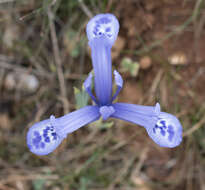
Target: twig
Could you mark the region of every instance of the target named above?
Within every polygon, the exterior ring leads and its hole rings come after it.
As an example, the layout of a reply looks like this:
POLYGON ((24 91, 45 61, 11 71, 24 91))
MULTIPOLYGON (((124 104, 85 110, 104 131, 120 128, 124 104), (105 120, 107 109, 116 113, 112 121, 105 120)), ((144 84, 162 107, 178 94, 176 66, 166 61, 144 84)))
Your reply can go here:
MULTIPOLYGON (((22 66, 16 65, 16 63, 9 63, 6 61, 2 61, 0 57, 0 68, 6 69, 8 70, 12 70, 16 72, 23 73, 31 73, 35 75, 39 76, 43 78, 51 80, 55 78, 55 75, 46 71, 44 71, 36 69, 30 68, 26 68, 22 66)), ((87 76, 79 74, 71 73, 73 74, 65 74, 65 78, 67 79, 76 80, 81 80, 87 76)))
POLYGON ((2 186, 2 185, 17 181, 21 181, 34 180, 40 179, 51 180, 58 180, 59 178, 59 176, 57 175, 47 175, 49 176, 45 175, 36 174, 32 175, 11 175, 7 177, 7 178, 0 181, 0 186, 2 186))
POLYGON ((183 137, 189 136, 190 135, 201 127, 205 122, 205 114, 202 119, 191 128, 185 132, 183 133, 183 137))
POLYGON ((0 3, 7 3, 14 2, 16 0, 0 0, 0 3))
POLYGON ((108 190, 110 190, 114 189, 115 185, 123 181, 128 174, 130 168, 131 168, 138 156, 138 154, 135 154, 133 157, 128 160, 126 160, 125 165, 118 173, 117 177, 115 178, 108 188, 108 190))
POLYGON ((82 0, 78 0, 79 3, 81 8, 86 15, 90 18, 94 17, 93 16, 93 14, 84 3, 82 0))
POLYGON ((47 72, 34 69, 28 68, 27 69, 23 67, 19 66, 15 64, 8 63, 4 61, 1 61, 1 58, 0 61, 0 67, 4 69, 13 70, 17 72, 24 73, 32 73, 39 76, 46 78, 52 78, 53 76, 53 75, 47 72))
POLYGON ((161 69, 160 69, 155 78, 153 81, 152 85, 150 89, 149 96, 148 102, 151 103, 154 99, 154 95, 156 92, 156 90, 161 80, 163 74, 163 70, 161 69))
POLYGON ((64 76, 62 68, 62 64, 61 60, 60 55, 58 44, 56 33, 55 26, 53 22, 53 15, 51 11, 50 7, 48 7, 48 12, 49 24, 51 32, 51 37, 54 54, 54 57, 57 68, 57 72, 60 88, 64 110, 64 114, 68 113, 69 111, 69 105, 66 94, 66 89, 64 76))
POLYGON ((113 3, 113 0, 109 0, 106 8, 106 12, 109 12, 113 3))

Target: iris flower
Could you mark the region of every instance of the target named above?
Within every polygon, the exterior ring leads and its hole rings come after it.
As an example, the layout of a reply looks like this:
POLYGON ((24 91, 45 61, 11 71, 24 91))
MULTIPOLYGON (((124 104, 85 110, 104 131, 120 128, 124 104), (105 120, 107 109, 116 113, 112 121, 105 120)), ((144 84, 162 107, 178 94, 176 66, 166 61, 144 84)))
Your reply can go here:
POLYGON ((56 119, 53 115, 48 119, 44 120, 33 125, 29 130, 27 134, 27 144, 31 152, 37 155, 46 155, 55 150, 67 135, 88 124, 97 120, 101 117, 104 121, 110 118, 116 118, 142 126, 145 128, 150 138, 157 144, 162 147, 167 147, 172 148, 178 146, 182 140, 182 127, 179 121, 175 116, 165 112, 161 112, 159 102, 154 106, 148 106, 136 105, 125 103, 115 103, 114 101, 123 86, 123 80, 120 74, 115 69, 114 74, 114 80, 117 87, 116 92, 112 95, 112 72, 111 53, 111 49, 117 37, 119 29, 119 23, 115 16, 111 14, 98 14, 88 22, 86 30, 91 50, 92 63, 94 71, 94 76, 93 76, 91 72, 84 83, 85 89, 92 99, 93 101, 93 105, 89 105, 56 119), (93 77, 94 79, 95 95, 92 91, 92 81, 93 77))

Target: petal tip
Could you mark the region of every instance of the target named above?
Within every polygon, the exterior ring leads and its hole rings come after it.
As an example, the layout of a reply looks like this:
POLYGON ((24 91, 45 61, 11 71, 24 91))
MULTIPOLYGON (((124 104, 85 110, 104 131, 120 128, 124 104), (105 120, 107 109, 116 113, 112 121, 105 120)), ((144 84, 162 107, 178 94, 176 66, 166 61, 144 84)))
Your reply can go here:
POLYGON ((92 77, 93 77, 92 73, 89 73, 88 77, 87 78, 84 82, 83 85, 85 89, 90 88, 91 88, 92 82, 92 77))
POLYGON ((119 23, 116 17, 113 15, 109 13, 105 13, 107 14, 99 14, 93 17, 88 23, 86 29, 87 36, 89 41, 90 41, 93 39, 100 37, 104 35, 109 41, 111 45, 113 45, 117 37, 119 30, 119 23))
POLYGON ((114 72, 113 72, 115 77, 115 81, 117 85, 117 86, 122 87, 123 85, 123 80, 120 74, 118 74, 120 73, 116 71, 118 70, 114 70, 114 72))
POLYGON ((173 115, 163 112, 161 112, 157 121, 157 122, 153 128, 147 128, 148 135, 152 138, 152 140, 160 146, 163 147, 173 148, 177 146, 181 143, 182 139, 182 127, 178 119, 173 115))
POLYGON ((159 115, 161 110, 160 106, 161 105, 157 102, 155 106, 155 112, 158 116, 159 115))
POLYGON ((54 151, 62 141, 63 139, 63 137, 58 137, 60 136, 56 133, 55 128, 52 124, 55 118, 54 116, 51 116, 51 118, 37 123, 35 124, 30 128, 29 129, 27 133, 27 145, 30 151, 35 154, 41 156, 46 155, 54 151))

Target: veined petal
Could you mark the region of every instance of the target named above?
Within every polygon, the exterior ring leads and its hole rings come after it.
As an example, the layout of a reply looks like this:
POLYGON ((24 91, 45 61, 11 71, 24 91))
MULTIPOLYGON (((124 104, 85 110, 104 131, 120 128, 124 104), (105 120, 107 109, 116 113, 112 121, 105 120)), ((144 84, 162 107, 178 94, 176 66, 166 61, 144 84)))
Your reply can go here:
POLYGON ((68 114, 64 116, 57 119, 56 120, 56 130, 59 135, 66 135, 75 131, 81 127, 99 119, 100 115, 98 106, 86 106, 82 108, 68 114))
POLYGON ((100 117, 99 108, 96 106, 87 106, 85 107, 59 118, 54 118, 56 117, 52 116, 50 118, 35 124, 30 128, 27 134, 27 144, 31 152, 37 155, 46 155, 52 152, 59 146, 62 141, 67 135, 67 134, 72 132, 89 123, 96 120, 100 117))
POLYGON ((112 96, 112 101, 114 101, 118 95, 120 91, 123 86, 123 80, 120 74, 115 70, 114 71, 115 82, 117 86, 117 89, 113 97, 112 96))
POLYGON ((86 91, 95 103, 98 104, 97 101, 92 92, 92 78, 93 76, 91 72, 85 81, 84 81, 83 85, 86 91))
POLYGON ((162 147, 166 147, 173 148, 177 146, 181 143, 182 139, 182 127, 178 119, 173 115, 168 113, 162 112, 160 112, 157 123, 155 124, 154 128, 146 128, 148 134, 152 139, 156 143, 160 146, 162 147))
POLYGON ((107 39, 108 41, 111 46, 113 45, 117 37, 119 30, 119 23, 117 19, 114 15, 107 13, 105 14, 99 14, 92 18, 88 23, 86 29, 88 40, 91 41, 96 38, 101 37, 103 34, 107 39))
POLYGON ((115 112, 110 116, 116 118, 117 118, 130 122, 140 125, 145 127, 145 128, 150 126, 154 127, 154 126, 157 121, 157 115, 155 111, 155 107, 153 106, 144 106, 131 104, 123 103, 114 103, 112 105, 115 110, 115 112))
POLYGON ((160 111, 160 107, 158 103, 157 103, 155 107, 153 106, 144 106, 122 103, 116 103, 112 105, 114 107, 115 111, 111 116, 112 117, 121 119, 130 122, 143 126, 146 130, 148 134, 152 139, 157 144, 162 147, 167 147, 172 148, 177 146, 181 143, 182 139, 182 127, 178 119, 174 116, 170 114, 163 112, 160 111))
POLYGON ((90 43, 92 59, 93 69, 94 67, 95 90, 100 106, 107 105, 111 103, 112 89, 112 72, 111 53, 111 47, 108 42, 106 37, 104 36, 97 38, 92 40, 90 43))
POLYGON ((60 136, 56 131, 56 130, 55 126, 52 125, 52 121, 54 116, 50 116, 52 117, 49 119, 44 120, 35 124, 31 127, 30 127, 28 132, 27 135, 27 145, 31 152, 37 155, 46 155, 52 152, 57 148, 64 138, 64 136, 60 136))

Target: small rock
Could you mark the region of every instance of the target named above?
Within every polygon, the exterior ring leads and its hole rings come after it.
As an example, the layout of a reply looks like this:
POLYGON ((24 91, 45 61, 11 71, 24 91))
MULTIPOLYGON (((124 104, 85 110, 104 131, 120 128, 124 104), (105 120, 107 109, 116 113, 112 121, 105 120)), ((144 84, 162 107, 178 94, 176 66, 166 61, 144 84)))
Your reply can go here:
POLYGON ((151 67, 152 63, 151 58, 147 56, 143 57, 142 57, 139 62, 140 66, 141 69, 145 70, 151 67))
POLYGON ((9 130, 11 127, 11 120, 10 120, 8 115, 6 113, 2 113, 1 115, 0 113, 0 128, 5 130, 9 130))
POLYGON ((180 52, 178 52, 174 54, 169 57, 168 58, 169 63, 172 65, 184 65, 188 63, 187 61, 188 61, 187 57, 184 53, 180 52))
POLYGON ((12 72, 8 74, 5 79, 5 86, 8 90, 12 90, 18 88, 20 90, 24 91, 33 92, 37 90, 39 86, 39 81, 34 75, 30 74, 22 73, 21 74, 14 72, 12 72))

